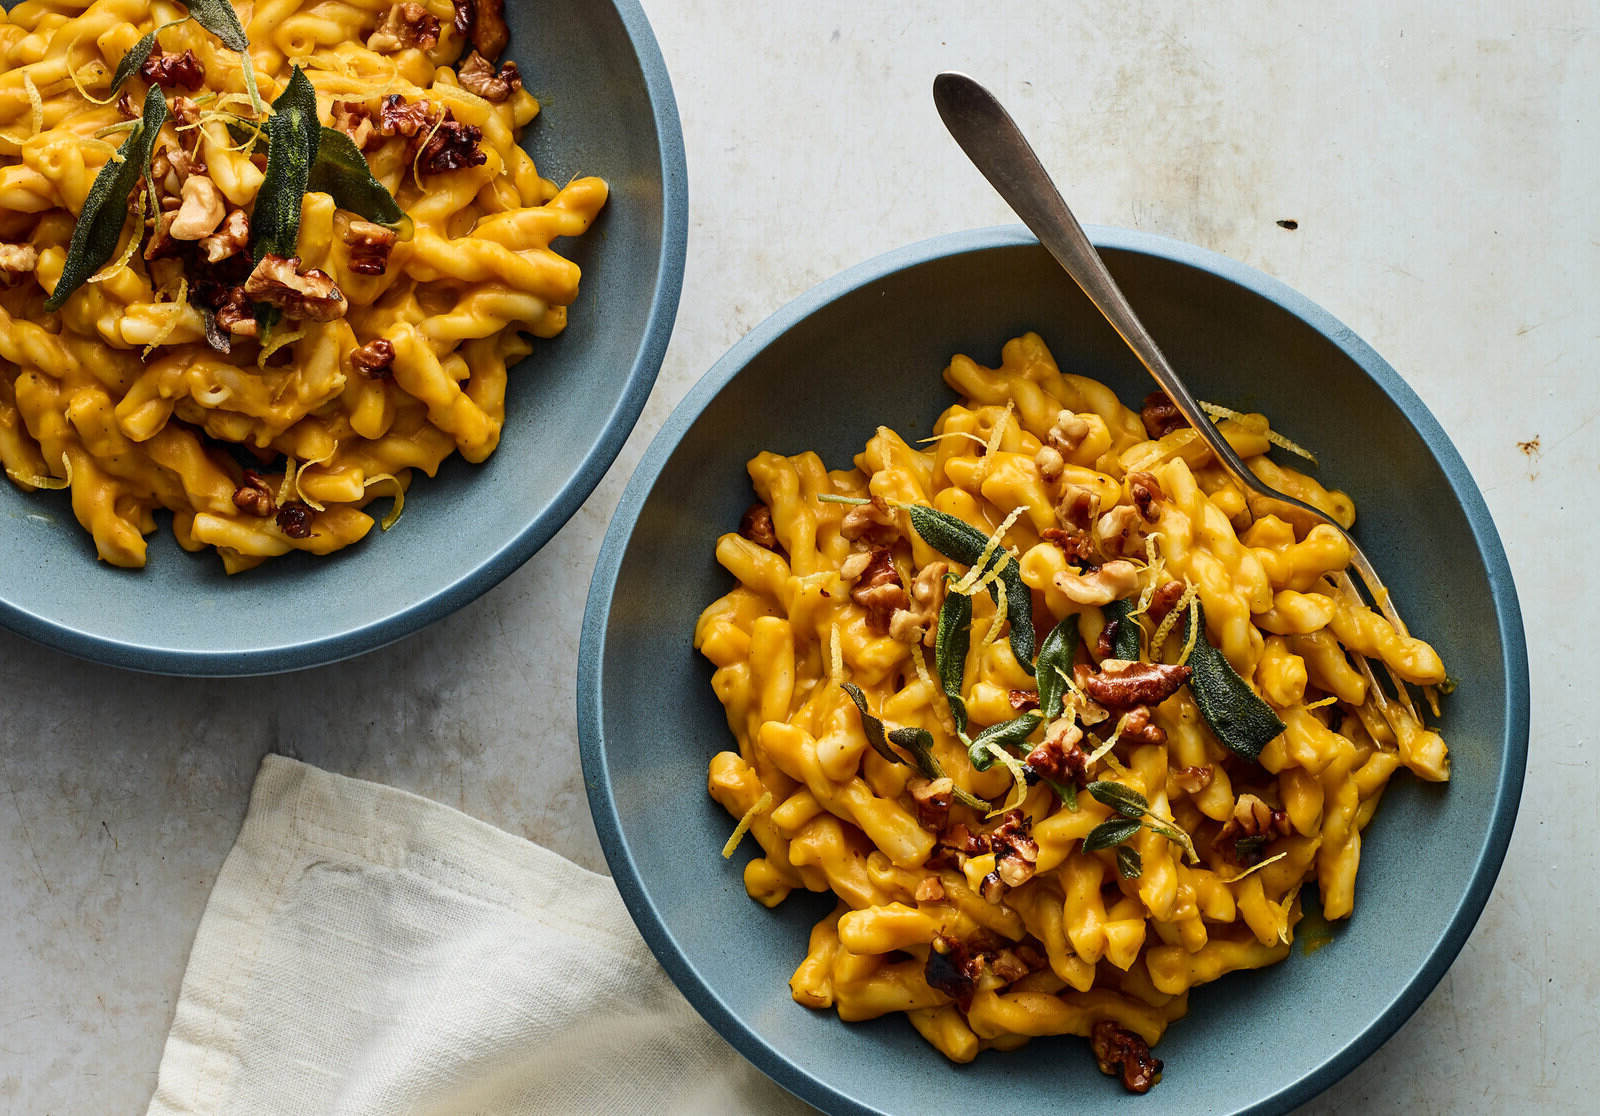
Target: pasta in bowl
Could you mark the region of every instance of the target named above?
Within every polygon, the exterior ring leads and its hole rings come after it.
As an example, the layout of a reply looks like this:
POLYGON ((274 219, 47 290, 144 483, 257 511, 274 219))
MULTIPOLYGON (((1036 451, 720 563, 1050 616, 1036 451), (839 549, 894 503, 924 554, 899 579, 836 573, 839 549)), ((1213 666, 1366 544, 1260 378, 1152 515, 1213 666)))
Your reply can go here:
MULTIPOLYGON (((938 903, 915 893, 927 874, 946 882, 946 869, 901 868, 855 822, 843 820, 846 799, 872 810, 852 781, 923 779, 919 729, 951 783, 982 799, 984 816, 1013 792, 1011 769, 995 757, 986 772, 972 772, 969 750, 944 726, 937 648, 922 645, 931 689, 892 634, 873 632, 846 593, 768 599, 706 617, 707 607, 743 585, 712 553, 719 540, 752 556, 751 569, 837 579, 846 558, 836 542, 850 514, 898 522, 895 545, 919 556, 893 569, 917 606, 916 572, 943 560, 956 582, 974 565, 1014 506, 987 494, 1006 481, 1002 463, 1035 470, 1038 447, 1022 440, 1041 412, 1045 441, 1063 409, 1123 417, 1105 429, 1127 431, 1118 452, 1149 441, 1138 402, 1151 390, 1148 376, 1046 251, 1019 228, 953 234, 900 250, 836 276, 771 317, 738 343, 681 402, 652 442, 624 495, 602 548, 586 614, 579 662, 579 739, 594 820, 614 878, 646 941, 696 1008, 762 1071, 825 1112, 955 1111, 1003 1105, 1028 1116, 1094 1105, 1171 1113, 1283 1112, 1331 1085, 1385 1041, 1432 989, 1467 938, 1503 859, 1526 757, 1526 662, 1514 593, 1495 533, 1477 491, 1437 423, 1387 364, 1320 308, 1254 270, 1218 255, 1144 233, 1098 228, 1091 237, 1150 328, 1202 397, 1233 407, 1240 417, 1217 416, 1260 436, 1262 415, 1318 454, 1315 469, 1275 446, 1266 457, 1348 494, 1357 532, 1417 635, 1425 635, 1461 686, 1442 701, 1438 719, 1414 687, 1421 718, 1449 744, 1450 780, 1444 785, 1401 772, 1361 829, 1352 918, 1325 919, 1309 880, 1296 895, 1300 912, 1285 962, 1200 980, 1182 997, 1189 1017, 1169 1027, 1148 1000, 1131 1003, 1119 1023, 1140 1038, 1139 1027, 1164 1026, 1153 1055, 1167 1064, 1154 1100, 1096 1072, 1078 1035, 1051 1034, 1084 994, 1119 1011, 1127 976, 1103 953, 1089 994, 1051 986, 1056 975, 1044 940, 1023 923, 1018 937, 972 942, 1022 987, 972 980, 974 1020, 953 996, 934 1004, 871 995, 929 987, 926 955, 913 936, 938 903), (1104 385, 1099 403, 1052 406, 997 360, 1004 340, 1033 329, 1071 383, 1104 385), (1008 992, 1057 1000, 1038 1016, 1015 1011, 982 1052, 954 1066, 909 1025, 904 1007, 958 1021, 983 1043, 1008 992), (772 484, 773 539, 787 512, 806 511, 819 526, 788 558, 735 533, 753 498, 750 463, 772 484), (858 733, 869 741, 855 769, 830 776, 807 823, 801 782, 786 794, 778 775, 807 761, 806 738, 839 742, 858 733), (992 473, 976 484, 983 515, 966 519, 960 492, 916 461, 967 461, 970 486, 1012 392, 992 473), (921 489, 883 495, 886 508, 833 501, 871 498, 882 461, 852 468, 865 449, 908 448, 876 482, 905 470, 921 489), (805 877, 792 886, 771 862, 762 838, 814 828, 800 841, 805 877), (919 534, 909 517, 949 513, 972 532, 939 536, 954 558, 919 534), (786 624, 795 658, 791 704, 764 716, 757 697, 782 695, 782 637, 786 624), (931 437, 942 414, 958 406, 975 415, 968 437, 931 437), (829 688, 832 726, 807 726, 804 695, 829 688), (725 862, 717 854, 764 792, 771 801, 725 862), (737 655, 774 666, 772 690, 740 680, 737 655), (819 958, 848 937, 863 952, 841 948, 839 965, 805 964, 814 932, 819 958), (840 626, 840 679, 861 691, 867 720, 843 684, 834 684, 832 627, 840 626), (953 388, 939 376, 959 352, 978 358, 953 388), (829 977, 834 1005, 822 1011, 795 1003, 795 990, 825 993, 829 977), (860 884, 843 909, 818 871, 860 884), (694 636, 735 667, 711 683, 723 668, 694 647, 694 636), (874 674, 857 651, 905 666, 874 674), (767 755, 740 753, 740 740, 771 740, 767 755), (773 771, 779 790, 762 790, 756 760, 773 771), (875 722, 898 764, 874 748, 875 722), (749 625, 748 649, 728 626, 749 625)), ((1223 828, 1187 795, 1152 791, 1162 780, 1131 763, 1141 747, 1119 738, 1112 749, 1126 776, 1101 759, 1077 790, 1077 813, 1036 783, 1022 805, 1041 859, 1063 851, 1099 864, 1107 952, 1121 957, 1185 943, 1161 938, 1161 923, 1117 908, 1123 880, 1117 847, 1139 853, 1144 884, 1208 873, 1223 881, 1251 868, 1209 861, 1223 828), (1119 821, 1136 825, 1084 854, 1086 830, 1119 821), (1047 852, 1045 839, 1070 819, 1085 827, 1047 852), (1181 828, 1204 863, 1151 827, 1181 828)), ((1046 540, 1028 512, 1004 532, 1018 578, 1046 575, 1046 592, 1026 584, 1034 643, 1016 647, 1005 628, 980 652, 1003 585, 1006 615, 1017 596, 1003 571, 974 591, 962 700, 971 699, 967 736, 1034 711, 1011 706, 1011 689, 1041 691, 1037 663, 1067 613, 1081 614, 1076 655, 1106 665, 1097 654, 1104 605, 1051 608, 1055 565, 1021 560, 1046 540)), ((987 838, 1006 817, 980 817, 951 792, 950 822, 921 826, 906 788, 891 795, 896 812, 869 823, 902 861, 922 843, 936 858, 938 837, 957 823, 987 838)), ((1229 660, 1227 609, 1190 567, 1210 544, 1157 552, 1195 585, 1207 647, 1229 660)), ((1278 890, 1290 856, 1221 886, 1231 897, 1261 888, 1263 903, 1244 901, 1264 934, 1288 893, 1278 890)), ((1227 776, 1236 800, 1246 792, 1281 810, 1277 773, 1231 752, 1211 766, 1227 776)), ((1015 931, 1005 896, 991 906, 982 896, 992 845, 951 870, 949 894, 976 893, 964 916, 994 911, 1015 931)), ((1207 938, 1267 953, 1234 897, 1235 919, 1207 923, 1207 938)), ((1016 886, 1000 881, 1037 922, 1036 898, 1059 887, 1060 862, 1016 886)), ((1305 835, 1278 836, 1239 853, 1257 864, 1297 847, 1305 835)), ((1179 659, 1189 608, 1170 612, 1164 661, 1179 659)), ((1137 592, 1118 597, 1137 607, 1149 580, 1150 556, 1137 547, 1137 592)), ((1086 757, 1124 720, 1083 726, 1086 757)), ((1177 445, 1207 504, 1203 465, 1177 445)), ((1044 733, 1003 748, 1023 763, 1044 733)), ((960 992, 961 958, 934 978, 960 992)), ((1192 495, 1163 487, 1158 516, 1192 495)), ((1187 680, 1168 700, 1199 704, 1187 680)), ((1107 472, 1126 506, 1125 469, 1107 472)), ((1342 735, 1325 704, 1308 712, 1342 735)), ((1275 763, 1279 745, 1263 744, 1262 756, 1275 763)))
POLYGON ((510 37, 497 0, 256 4, 245 23, 226 1, 99 0, 87 5, 27 0, 0 23, 0 279, 0 463, 22 489, 70 487, 72 511, 110 565, 143 567, 157 508, 173 512, 173 529, 185 549, 215 548, 230 574, 296 549, 324 555, 364 538, 375 522, 363 508, 376 497, 393 498, 392 525, 415 468, 432 475, 451 453, 479 463, 498 446, 510 364, 565 327, 580 269, 550 247, 552 239, 582 235, 607 201, 606 182, 585 176, 557 188, 516 141, 539 110, 515 63, 499 61, 510 37))
MULTIPOLYGON (((1097 1065, 1140 1094, 1160 1079, 1162 1063, 1149 1051, 1198 984, 1286 959, 1302 914, 1300 888, 1314 881, 1328 921, 1351 915, 1362 834, 1391 775, 1402 766, 1430 782, 1449 778, 1447 751, 1406 688, 1418 685, 1435 711, 1448 676, 1436 651, 1367 608, 1348 579, 1349 542, 1326 524, 1304 533, 1251 504, 1159 392, 1135 414, 1099 381, 1062 372, 1036 333, 1010 340, 996 369, 957 355, 943 378, 961 397, 918 444, 882 426, 847 470, 829 471, 817 454, 759 454, 748 467, 759 500, 715 551, 739 585, 704 610, 694 635, 739 746, 710 760, 709 792, 761 846, 743 870, 750 897, 771 908, 798 889, 833 893, 837 907, 813 928, 806 956, 789 981, 795 1001, 856 1021, 903 1011, 924 1038, 957 1063, 1050 1033, 1090 1036, 1097 1065), (1400 682, 1392 701, 1375 682, 1369 660, 1400 682)), ((1230 444, 1262 478, 1352 526, 1351 499, 1266 456, 1277 437, 1263 417, 1214 408, 1230 444)))

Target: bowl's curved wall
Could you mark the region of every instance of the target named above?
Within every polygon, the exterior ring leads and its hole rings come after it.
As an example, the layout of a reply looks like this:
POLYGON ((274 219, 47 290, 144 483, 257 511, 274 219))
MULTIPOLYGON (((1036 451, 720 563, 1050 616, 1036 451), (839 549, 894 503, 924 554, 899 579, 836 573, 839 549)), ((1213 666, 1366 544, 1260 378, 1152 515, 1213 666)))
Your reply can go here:
POLYGON ((501 448, 481 467, 450 459, 434 479, 418 476, 399 526, 325 560, 295 554, 230 580, 213 554, 188 555, 177 546, 164 516, 144 571, 122 571, 101 565, 61 492, 28 494, 0 483, 0 624, 71 653, 134 669, 196 675, 256 674, 316 665, 376 648, 445 615, 486 591, 528 559, 578 509, 620 450, 656 378, 677 311, 687 239, 687 186, 681 130, 666 68, 637 0, 552 0, 538 5, 508 4, 512 56, 544 108, 524 137, 543 174, 560 183, 579 173, 605 177, 611 186, 610 202, 588 235, 555 245, 583 268, 582 289, 566 331, 513 368, 501 448))
POLYGON ((743 463, 760 450, 815 451, 842 467, 883 422, 914 438, 954 399, 938 375, 955 351, 992 364, 1003 341, 1029 328, 1042 333, 1064 369, 1104 379, 1130 402, 1152 389, 1145 372, 1063 272, 1019 229, 961 233, 898 251, 827 282, 762 324, 713 368, 668 421, 631 482, 606 540, 585 617, 579 684, 580 737, 591 804, 613 873, 648 942, 698 1009, 763 1070, 813 1103, 833 1111, 950 1111, 1002 1105, 1010 1113, 1159 1107, 1163 1113, 1282 1109, 1319 1092, 1383 1041, 1421 1001, 1457 953, 1488 895, 1513 823, 1526 751, 1528 683, 1520 618, 1506 561, 1481 498, 1443 431, 1388 365, 1330 316, 1274 280, 1209 252, 1139 233, 1090 230, 1131 301, 1200 398, 1271 414, 1275 426, 1320 454, 1322 475, 1357 499, 1359 538, 1385 576, 1414 629, 1432 641, 1464 685, 1450 700, 1441 727, 1453 749, 1456 780, 1444 788, 1397 777, 1366 837, 1354 918, 1325 949, 1258 973, 1236 974, 1192 994, 1190 1018, 1173 1027, 1158 1051, 1168 1064, 1157 1102, 1127 1095, 1099 1073, 1077 1039, 1037 1040, 1020 1054, 985 1054, 969 1067, 950 1067, 899 1017, 855 1026, 793 1004, 785 983, 803 954, 808 930, 833 900, 799 893, 770 913, 746 898, 739 874, 750 844, 727 866, 715 857, 732 823, 705 793, 705 762, 732 741, 691 636, 697 612, 732 583, 711 557, 715 537, 733 527, 752 498, 743 463))

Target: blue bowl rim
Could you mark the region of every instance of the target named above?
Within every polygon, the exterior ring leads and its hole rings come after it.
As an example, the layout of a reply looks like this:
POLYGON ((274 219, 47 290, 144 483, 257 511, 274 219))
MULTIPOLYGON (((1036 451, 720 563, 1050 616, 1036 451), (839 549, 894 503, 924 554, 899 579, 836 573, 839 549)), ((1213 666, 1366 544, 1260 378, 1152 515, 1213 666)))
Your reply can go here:
MULTIPOLYGON (((878 1112, 811 1075, 745 1024, 688 962, 645 888, 623 834, 611 788, 601 721, 602 664, 607 620, 621 562, 643 506, 670 455, 716 395, 764 348, 810 314, 895 272, 941 258, 979 250, 1038 244, 1023 226, 998 226, 945 234, 885 253, 828 279, 781 308, 735 344, 681 400, 652 441, 625 490, 604 539, 587 600, 581 633, 577 685, 580 756, 593 820, 613 877, 646 943, 690 1002, 740 1053, 789 1092, 830 1113, 867 1114, 878 1112)), ((1427 406, 1384 359, 1333 315, 1277 279, 1219 253, 1156 234, 1105 226, 1087 226, 1088 237, 1100 248, 1152 256, 1204 270, 1277 304, 1324 335, 1368 375, 1415 427, 1441 466, 1468 519, 1492 591, 1506 668, 1505 756, 1488 831, 1467 888, 1426 961, 1362 1032, 1298 1081, 1237 1111, 1250 1114, 1284 1112, 1313 1098, 1345 1076, 1392 1036, 1428 996, 1464 946, 1492 891, 1515 825, 1525 773, 1529 730, 1529 679, 1524 627, 1513 577, 1491 515, 1463 460, 1427 406)))
POLYGON ((656 287, 641 343, 628 370, 623 393, 606 419, 599 437, 549 504, 507 543, 434 594, 383 619, 324 638, 241 651, 201 651, 147 646, 76 629, 8 601, 0 601, 0 627, 81 658, 140 672, 197 677, 258 676, 325 665, 376 650, 449 615, 500 583, 544 546, 589 497, 615 459, 639 417, 660 370, 677 315, 686 259, 688 214, 688 178, 683 133, 670 76, 657 41, 638 0, 611 0, 634 48, 644 80, 660 148, 662 188, 662 241, 655 272, 656 287))

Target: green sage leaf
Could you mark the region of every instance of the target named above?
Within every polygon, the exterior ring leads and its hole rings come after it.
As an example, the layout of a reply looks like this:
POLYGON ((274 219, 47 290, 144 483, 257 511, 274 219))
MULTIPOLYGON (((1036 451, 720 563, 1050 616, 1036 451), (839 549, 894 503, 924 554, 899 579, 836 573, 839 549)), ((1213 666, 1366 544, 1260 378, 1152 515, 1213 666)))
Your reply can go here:
MULTIPOLYGON (((1011 625, 1010 641, 1015 658, 1026 672, 1033 674, 1035 653, 1035 633, 1032 620, 1032 592, 1021 579, 1019 562, 1002 547, 997 548, 985 564, 984 573, 1000 567, 1000 580, 1005 584, 1008 621, 1011 625)), ((913 527, 922 539, 945 556, 970 567, 981 558, 989 537, 956 517, 926 505, 912 504, 907 509, 913 527)), ((998 583, 991 583, 988 588, 995 601, 1000 601, 998 583)))
POLYGON ((373 176, 367 160, 349 135, 323 125, 308 179, 308 190, 330 194, 336 206, 372 221, 395 229, 409 221, 388 189, 373 176))
POLYGON ((1118 871, 1121 878, 1129 880, 1141 878, 1142 872, 1142 858, 1138 850, 1126 845, 1117 845, 1115 855, 1118 871))
POLYGON ((890 746, 886 738, 882 721, 870 712, 864 693, 854 683, 844 682, 842 688, 858 708, 863 728, 869 743, 878 754, 891 764, 901 764, 905 762, 890 746))
POLYGON ((1091 829, 1084 839, 1082 848, 1086 852, 1092 852, 1119 845, 1134 835, 1141 828, 1139 821, 1123 818, 1116 818, 1102 823, 1091 829))
POLYGON ((60 278, 44 305, 47 310, 56 311, 91 276, 112 258, 128 215, 129 198, 141 175, 148 175, 153 146, 167 115, 167 104, 159 87, 147 90, 140 121, 117 151, 118 158, 107 162, 96 176, 74 229, 60 278))
POLYGON ((965 665, 970 645, 971 598, 959 593, 948 593, 940 611, 935 646, 936 667, 957 729, 957 735, 965 742, 969 742, 966 734, 968 715, 962 692, 965 665))
MULTIPOLYGON (((931 781, 946 777, 946 773, 933 752, 934 738, 928 730, 915 727, 904 727, 890 731, 888 739, 911 754, 923 776, 931 781)), ((990 803, 973 795, 958 785, 953 785, 952 798, 986 814, 990 808, 990 803)))
POLYGON ((1143 795, 1122 783, 1111 781, 1098 780, 1088 784, 1085 789, 1098 801, 1130 819, 1140 819, 1148 813, 1149 803, 1143 795))
POLYGON ((1138 661, 1141 656, 1141 629, 1137 620, 1130 615, 1135 607, 1134 599, 1124 599, 1107 604, 1102 610, 1107 624, 1115 624, 1111 639, 1112 657, 1130 661, 1138 661))
POLYGON ((250 244, 252 263, 258 263, 267 254, 296 257, 302 204, 321 139, 314 88, 298 66, 294 67, 283 93, 272 103, 273 113, 264 126, 268 139, 268 163, 251 215, 250 244))
POLYGON ((995 744, 1012 751, 1023 743, 1037 726, 1042 723, 1042 718, 1035 712, 1030 712, 1013 719, 990 726, 974 737, 969 747, 969 761, 977 771, 987 771, 993 762, 993 756, 987 749, 988 744, 995 744))
POLYGON ((1062 716, 1066 686, 1064 675, 1072 671, 1079 635, 1077 615, 1072 614, 1056 624, 1044 641, 1040 648, 1035 675, 1037 679, 1041 713, 1048 722, 1062 716))
MULTIPOLYGON (((1224 655, 1210 642, 1205 633, 1204 609, 1196 602, 1195 614, 1200 633, 1186 662, 1193 672, 1188 684, 1199 711, 1220 742, 1231 751, 1250 760, 1257 760, 1265 745, 1285 731, 1286 727, 1271 708, 1233 668, 1224 655)), ((1189 617, 1184 616, 1184 632, 1187 637, 1189 617)))
POLYGON ((253 107, 259 113, 263 107, 255 80, 254 68, 249 58, 249 40, 235 10, 229 0, 186 0, 185 5, 194 19, 229 49, 240 54, 244 81, 253 107))

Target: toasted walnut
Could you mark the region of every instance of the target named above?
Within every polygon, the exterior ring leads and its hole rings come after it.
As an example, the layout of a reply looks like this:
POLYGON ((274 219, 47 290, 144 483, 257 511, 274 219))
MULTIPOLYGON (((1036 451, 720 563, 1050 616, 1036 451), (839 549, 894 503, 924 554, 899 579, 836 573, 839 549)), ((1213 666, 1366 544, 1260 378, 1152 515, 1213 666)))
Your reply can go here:
POLYGON ((177 209, 165 210, 157 216, 141 253, 146 260, 155 260, 170 257, 178 251, 179 245, 171 235, 170 229, 177 216, 177 209))
POLYGON ((1058 415, 1055 423, 1047 433, 1047 443, 1065 456, 1069 456, 1077 450, 1091 431, 1091 426, 1084 418, 1067 410, 1062 410, 1058 415))
POLYGON ((400 94, 391 94, 384 97, 379 108, 377 131, 383 137, 399 136, 413 138, 426 133, 433 123, 432 105, 425 100, 408 103, 400 94))
POLYGON ((509 41, 509 30, 503 16, 503 0, 452 0, 455 11, 453 23, 456 30, 473 44, 477 52, 490 59, 498 57, 509 41))
POLYGON ((858 581, 872 561, 872 551, 854 551, 841 564, 839 572, 841 579, 848 584, 858 581))
POLYGON ((182 188, 182 203, 169 229, 170 235, 176 240, 197 241, 211 235, 224 220, 226 207, 222 193, 208 177, 193 173, 184 182, 182 188))
POLYGON ((396 232, 381 225, 361 219, 352 219, 344 235, 349 251, 349 269, 358 274, 373 276, 381 275, 385 272, 390 252, 397 239, 396 232))
POLYGON ((943 868, 953 868, 959 870, 967 858, 989 852, 988 838, 981 834, 974 834, 965 823, 952 826, 940 833, 936 846, 925 863, 925 867, 932 869, 943 868))
POLYGON ((38 259, 37 249, 31 244, 14 244, 0 243, 0 285, 10 286, 20 279, 33 273, 36 267, 38 259))
POLYGON ((757 503, 750 506, 742 516, 738 533, 743 537, 769 550, 777 550, 779 546, 770 509, 765 503, 757 503))
POLYGON ((1043 742, 1032 749, 1026 757, 1026 763, 1041 775, 1057 782, 1084 785, 1089 779, 1088 753, 1080 746, 1084 735, 1072 717, 1062 717, 1050 724, 1043 742))
POLYGON ((228 211, 220 226, 213 234, 200 239, 199 246, 205 254, 206 261, 214 264, 237 255, 247 244, 249 232, 249 216, 243 209, 233 208, 228 211))
POLYGON ((1174 772, 1174 780, 1183 791, 1191 796, 1199 794, 1209 786, 1213 778, 1213 768, 1209 765, 1187 765, 1174 772))
POLYGON ((1096 1062, 1102 1073, 1120 1077, 1125 1089, 1135 1094, 1144 1094, 1161 1079, 1163 1063, 1152 1055, 1149 1046, 1142 1038, 1108 1020, 1100 1020, 1093 1026, 1091 1034, 1091 1045, 1096 1062))
POLYGON ((1140 515, 1148 522, 1154 523, 1160 517, 1154 506, 1155 502, 1164 498, 1164 493, 1157 479, 1151 473, 1139 471, 1130 473, 1126 479, 1130 496, 1140 515))
POLYGON ((1094 536, 1102 553, 1109 557, 1120 557, 1143 552, 1142 520, 1139 512, 1133 506, 1120 504, 1100 516, 1095 525, 1094 536))
POLYGON ((119 96, 116 102, 116 109, 120 117, 125 120, 137 119, 141 114, 133 108, 130 91, 124 90, 119 96))
POLYGON ((1034 460, 1035 466, 1041 478, 1048 483, 1056 481, 1063 473, 1065 466, 1065 461, 1060 451, 1049 445, 1044 445, 1036 454, 1034 460))
POLYGON ((292 539, 300 540, 311 536, 314 517, 311 508, 302 501, 296 500, 283 504, 277 512, 275 522, 284 535, 292 539))
POLYGON ((912 644, 932 642, 938 613, 946 594, 946 576, 949 566, 944 561, 933 561, 918 572, 912 583, 909 605, 892 613, 889 623, 889 635, 898 641, 912 644))
POLYGON ((486 162, 487 156, 478 148, 483 134, 477 126, 460 123, 446 110, 445 116, 426 141, 419 156, 421 169, 430 173, 440 173, 480 165, 486 162))
POLYGON ((1141 417, 1144 426, 1151 439, 1158 439, 1188 424, 1173 402, 1164 392, 1156 391, 1147 396, 1142 404, 1141 417))
POLYGON ((245 297, 278 307, 286 318, 296 320, 331 321, 343 316, 347 305, 346 299, 328 274, 316 268, 299 272, 299 259, 268 254, 263 256, 242 286, 245 297))
POLYGON ((939 877, 930 875, 921 880, 914 891, 914 899, 919 903, 930 903, 942 901, 946 894, 942 882, 939 877))
POLYGON ((463 88, 493 103, 500 103, 522 89, 523 84, 519 69, 515 62, 505 62, 497 71, 492 63, 474 50, 462 63, 459 70, 459 79, 463 88))
POLYGON ((1127 711, 1121 721, 1120 739, 1138 744, 1160 745, 1167 742, 1167 733, 1153 718, 1151 709, 1145 705, 1138 705, 1127 711))
POLYGON ((1007 948, 998 951, 987 963, 989 970, 1000 983, 1008 985, 1022 978, 1039 966, 1031 965, 1024 955, 1024 950, 1020 949, 1015 950, 1007 948))
POLYGON ((1076 528, 1067 530, 1052 527, 1044 530, 1041 534, 1042 539, 1055 545, 1062 551, 1070 563, 1080 566, 1093 564, 1097 557, 1090 535, 1085 531, 1076 528))
POLYGON ((330 126, 348 136, 358 149, 366 152, 378 134, 373 122, 371 110, 361 101, 334 101, 331 105, 330 126))
POLYGON ((153 154, 151 160, 151 177, 164 195, 161 199, 163 208, 177 208, 183 188, 188 178, 195 174, 203 174, 205 170, 203 162, 192 158, 181 148, 169 149, 161 145, 153 154))
POLYGON ((1038 709, 1040 701, 1038 690, 1020 689, 1011 689, 1008 694, 1008 701, 1014 711, 1021 712, 1038 709))
POLYGON ((1091 488, 1075 484, 1065 484, 1062 489, 1056 508, 1057 517, 1066 527, 1087 530, 1093 525, 1099 507, 1099 497, 1091 488))
POLYGON ((1155 706, 1177 691, 1191 677, 1192 669, 1186 665, 1107 659, 1101 662, 1099 670, 1087 675, 1083 684, 1084 691, 1091 699, 1109 708, 1127 710, 1139 705, 1155 706))
POLYGON ((1146 612, 1152 623, 1159 625, 1175 607, 1186 591, 1186 584, 1181 581, 1170 581, 1162 584, 1154 593, 1146 612))
POLYGON ((167 54, 156 47, 146 59, 138 71, 140 78, 148 83, 166 88, 181 87, 196 92, 204 85, 205 69, 192 50, 185 49, 181 54, 167 54))
POLYGON ((881 496, 874 496, 869 504, 852 506, 841 519, 840 534, 845 538, 852 541, 863 539, 875 545, 890 545, 899 535, 899 526, 895 513, 881 496))
POLYGON ((247 514, 260 518, 266 518, 274 516, 278 510, 271 490, 264 478, 254 471, 246 470, 243 475, 243 481, 236 489, 233 495, 233 502, 236 507, 247 514))
POLYGON ((949 996, 964 1011, 969 1010, 976 990, 976 978, 981 971, 981 960, 973 956, 964 943, 952 936, 941 934, 931 943, 923 975, 930 987, 949 996))
POLYGON ((989 873, 983 877, 977 890, 982 898, 992 905, 999 905, 1003 900, 1006 890, 1006 885, 997 870, 989 873))
POLYGON ((168 104, 170 117, 175 124, 182 128, 187 129, 199 123, 200 108, 194 99, 181 95, 175 95, 169 98, 168 104))
POLYGON ((1122 620, 1117 617, 1111 617, 1106 620, 1096 640, 1095 647, 1095 655, 1098 660, 1105 660, 1114 657, 1116 640, 1122 625, 1122 620))
POLYGON ((368 39, 366 45, 368 49, 380 53, 390 54, 409 48, 427 50, 438 44, 440 27, 438 22, 421 4, 407 1, 392 7, 387 13, 383 22, 368 39))
POLYGON ((1018 887, 1034 875, 1039 850, 1037 842, 1030 836, 1031 821, 1021 809, 1013 809, 1005 814, 999 827, 989 834, 989 843, 996 857, 994 874, 1008 887, 1018 887))
POLYGON ((1117 559, 1095 569, 1081 572, 1068 569, 1054 574, 1053 585, 1072 601, 1083 605, 1102 606, 1129 596, 1139 588, 1138 569, 1126 559, 1117 559))
POLYGON ((1238 797, 1232 814, 1224 824, 1217 838, 1219 843, 1226 842, 1242 837, 1265 837, 1269 839, 1290 835, 1291 826, 1285 811, 1274 808, 1255 794, 1245 793, 1238 797))
POLYGON ((371 379, 384 379, 390 375, 395 357, 394 345, 387 339, 379 338, 368 342, 353 351, 350 359, 352 368, 371 379))
POLYGON ((888 622, 894 610, 906 608, 908 598, 892 559, 892 552, 886 547, 873 548, 867 566, 851 590, 851 599, 868 612, 869 622, 878 630, 887 631, 888 622))
POLYGON ((954 782, 948 777, 931 780, 915 776, 907 784, 907 789, 914 803, 918 820, 924 828, 934 832, 942 830, 947 823, 953 799, 954 782))
POLYGON ((258 324, 255 318, 253 308, 245 295, 242 287, 232 287, 215 309, 215 321, 218 329, 234 336, 254 338, 258 335, 258 324))

